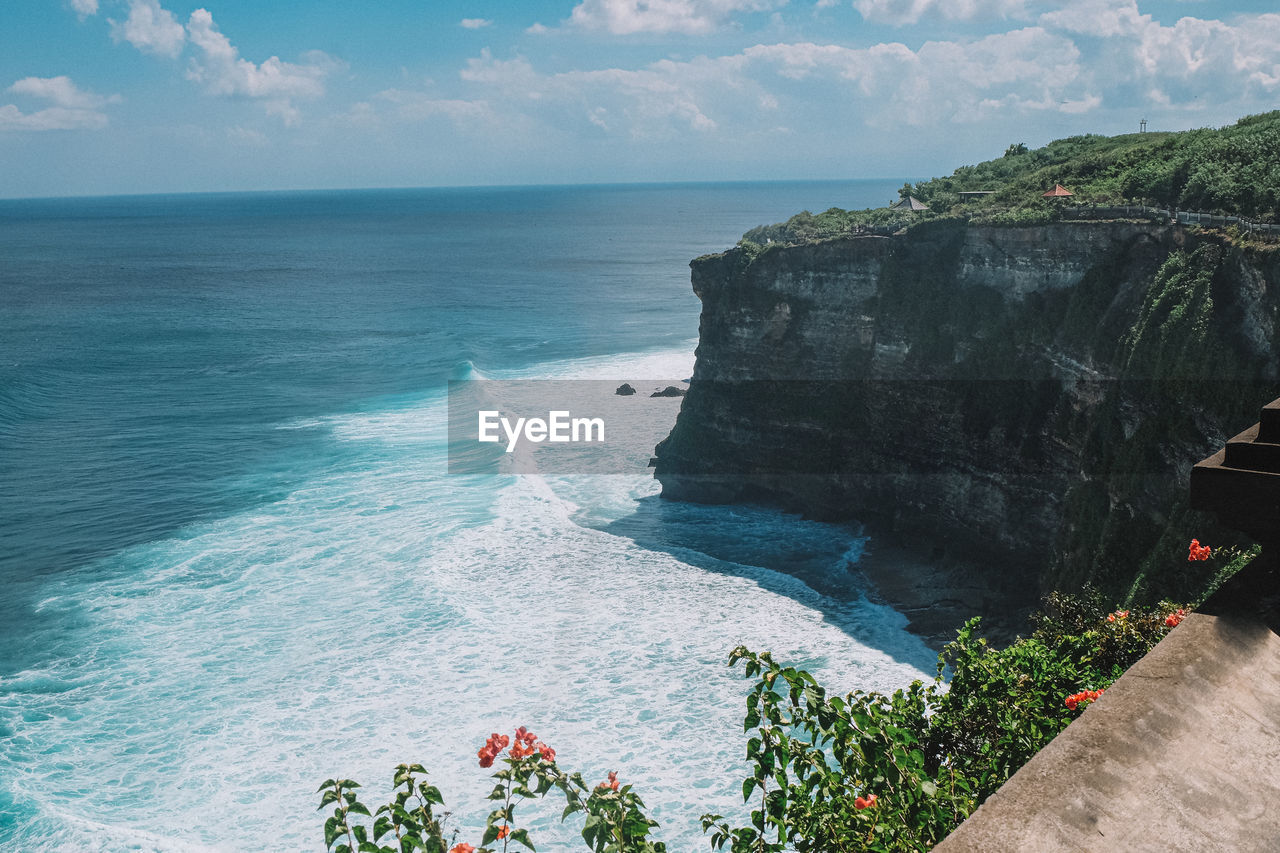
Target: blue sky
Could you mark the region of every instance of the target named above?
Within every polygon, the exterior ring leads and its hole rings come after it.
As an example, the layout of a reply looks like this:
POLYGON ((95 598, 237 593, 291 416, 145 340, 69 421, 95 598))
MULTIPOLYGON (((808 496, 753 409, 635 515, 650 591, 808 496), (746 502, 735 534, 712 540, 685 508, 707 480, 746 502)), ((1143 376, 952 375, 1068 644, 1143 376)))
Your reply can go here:
POLYGON ((0 197, 306 188, 930 176, 997 155, 1012 141, 1037 145, 1066 134, 1132 132, 1144 116, 1153 130, 1213 126, 1280 105, 1280 16, 1270 0, 582 0, 511 2, 294 0, 4 0, 0 5, 0 197))

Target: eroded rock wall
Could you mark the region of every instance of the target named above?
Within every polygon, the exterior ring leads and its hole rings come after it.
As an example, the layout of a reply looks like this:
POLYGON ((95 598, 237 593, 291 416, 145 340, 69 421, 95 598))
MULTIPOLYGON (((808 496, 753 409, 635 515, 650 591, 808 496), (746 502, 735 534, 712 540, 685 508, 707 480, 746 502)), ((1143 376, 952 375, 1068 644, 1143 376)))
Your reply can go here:
MULTIPOLYGON (((1237 248, 1172 226, 1127 222, 1058 223, 1031 227, 992 227, 943 222, 926 224, 895 237, 857 237, 755 252, 740 248, 692 262, 692 283, 703 304, 695 374, 673 433, 657 449, 656 474, 668 498, 712 502, 765 501, 817 517, 865 522, 896 543, 938 557, 988 565, 993 576, 1022 587, 1077 586, 1087 581, 1117 589, 1149 572, 1157 551, 1163 560, 1186 526, 1200 523, 1183 509, 1189 466, 1247 423, 1257 406, 1276 395, 1277 266, 1270 252, 1237 248)), ((1160 586, 1194 585, 1194 578, 1175 570, 1160 586)))

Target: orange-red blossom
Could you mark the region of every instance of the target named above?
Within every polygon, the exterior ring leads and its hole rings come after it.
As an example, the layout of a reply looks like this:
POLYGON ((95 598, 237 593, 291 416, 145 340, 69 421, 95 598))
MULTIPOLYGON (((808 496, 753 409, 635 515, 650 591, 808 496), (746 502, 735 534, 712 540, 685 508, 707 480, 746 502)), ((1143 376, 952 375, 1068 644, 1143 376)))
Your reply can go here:
POLYGON ((1094 701, 1102 695, 1104 690, 1086 690, 1066 697, 1065 702, 1067 708, 1074 711, 1078 705, 1088 703, 1094 701))
POLYGON ((481 768, 491 767, 495 759, 510 745, 510 757, 517 760, 527 757, 537 752, 541 758, 549 762, 555 762, 556 751, 537 739, 533 733, 522 726, 514 732, 514 744, 508 736, 495 733, 491 734, 477 754, 481 768))

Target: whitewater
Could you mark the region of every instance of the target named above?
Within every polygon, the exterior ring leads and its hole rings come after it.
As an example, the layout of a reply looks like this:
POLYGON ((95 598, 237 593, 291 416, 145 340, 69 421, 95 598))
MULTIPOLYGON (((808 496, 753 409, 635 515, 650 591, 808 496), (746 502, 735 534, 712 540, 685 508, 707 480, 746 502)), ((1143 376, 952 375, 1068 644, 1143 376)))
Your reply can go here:
MULTIPOLYGON (((209 512, 13 588, 34 593, 21 635, 6 639, 14 664, 0 673, 0 847, 7 850, 296 851, 322 849, 317 787, 326 777, 350 777, 362 782, 371 805, 387 794, 394 764, 420 761, 443 792, 460 841, 478 842, 490 786, 474 755, 488 733, 526 725, 557 750, 560 766, 598 782, 613 769, 645 799, 671 850, 707 849, 697 817, 708 810, 741 817, 746 680, 726 666, 729 651, 740 643, 808 668, 834 689, 892 690, 932 673, 933 655, 892 609, 868 600, 859 588, 855 562, 866 541, 852 528, 816 523, 763 508, 692 506, 663 501, 647 471, 610 475, 449 475, 446 396, 439 382, 418 391, 372 395, 344 410, 266 418, 273 434, 306 450, 229 471, 219 489, 246 498, 230 511, 209 512)), ((692 373, 694 341, 687 338, 656 348, 460 368, 493 379, 684 379, 692 373)), ((580 826, 550 803, 523 807, 519 815, 542 850, 573 850, 580 826)), ((673 421, 680 401, 637 399, 643 404, 659 438, 673 421)))

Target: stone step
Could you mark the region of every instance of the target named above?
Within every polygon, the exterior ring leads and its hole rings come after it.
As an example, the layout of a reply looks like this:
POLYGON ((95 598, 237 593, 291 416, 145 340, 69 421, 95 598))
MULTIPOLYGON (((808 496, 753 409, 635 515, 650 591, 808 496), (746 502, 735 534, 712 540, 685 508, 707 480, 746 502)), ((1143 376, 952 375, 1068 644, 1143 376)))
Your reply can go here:
POLYGON ((1229 468, 1280 473, 1280 443, 1259 441, 1260 425, 1256 424, 1230 440, 1226 443, 1224 465, 1229 468))
POLYGON ((1265 519, 1273 531, 1280 522, 1280 473, 1228 467, 1225 463, 1226 451, 1224 449, 1194 465, 1191 474, 1191 508, 1218 513, 1230 512, 1233 517, 1249 515, 1251 526, 1258 518, 1265 519))
POLYGON ((1262 408, 1260 426, 1261 427, 1260 440, 1269 443, 1280 443, 1280 399, 1276 399, 1262 408))

